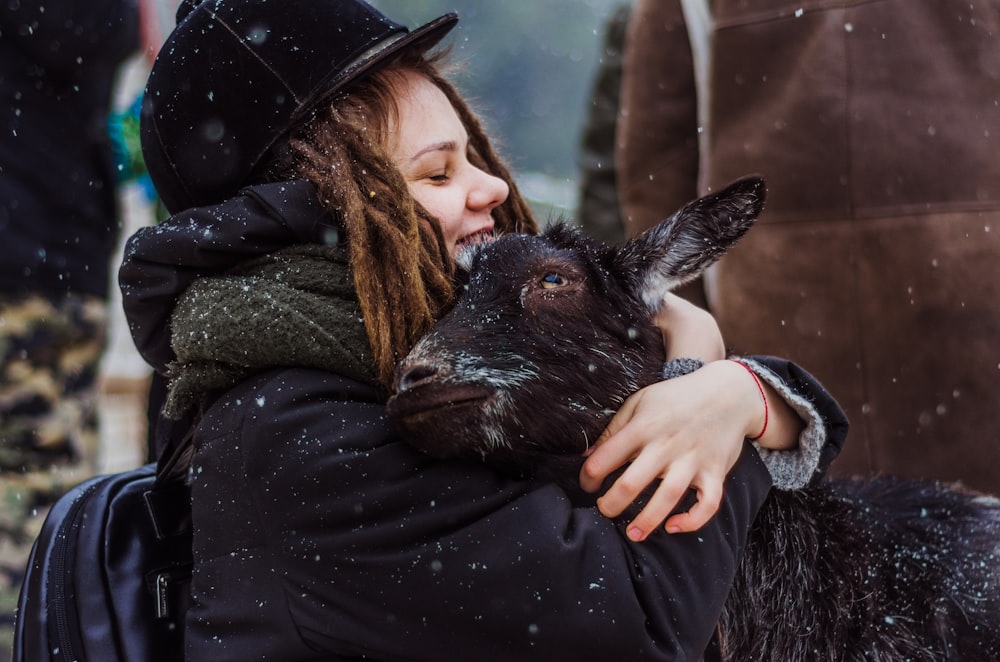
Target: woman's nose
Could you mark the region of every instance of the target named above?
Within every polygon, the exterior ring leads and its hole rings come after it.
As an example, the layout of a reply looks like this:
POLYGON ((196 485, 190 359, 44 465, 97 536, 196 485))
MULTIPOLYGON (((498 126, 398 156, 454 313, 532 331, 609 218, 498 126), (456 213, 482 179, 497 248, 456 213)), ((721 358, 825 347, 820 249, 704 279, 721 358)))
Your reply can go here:
POLYGON ((476 182, 469 194, 468 201, 469 208, 475 211, 491 211, 505 201, 509 194, 509 186, 506 181, 481 170, 477 169, 476 182))

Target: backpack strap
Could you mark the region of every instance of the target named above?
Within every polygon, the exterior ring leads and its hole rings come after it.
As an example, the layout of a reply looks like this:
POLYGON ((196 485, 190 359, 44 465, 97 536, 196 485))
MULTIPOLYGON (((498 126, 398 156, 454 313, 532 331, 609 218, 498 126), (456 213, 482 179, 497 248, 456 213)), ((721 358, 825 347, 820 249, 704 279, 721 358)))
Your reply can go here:
POLYGON ((157 539, 162 540, 183 534, 191 529, 190 486, 182 481, 154 487, 143 494, 147 511, 152 522, 157 539))
POLYGON ((186 482, 187 474, 190 467, 194 451, 193 437, 196 425, 192 423, 186 432, 178 442, 167 447, 157 461, 156 487, 168 484, 180 482, 186 482))
POLYGON ((195 426, 191 425, 183 437, 158 459, 156 475, 153 484, 142 496, 156 539, 166 545, 184 544, 185 550, 170 565, 159 569, 154 576, 152 589, 155 596, 155 613, 157 618, 183 622, 183 615, 190 606, 191 544, 193 525, 191 514, 191 492, 187 477, 194 449, 193 438, 195 426))
POLYGON ((193 424, 178 442, 159 458, 155 480, 152 488, 144 493, 147 510, 152 521, 157 538, 161 540, 191 531, 190 487, 186 481, 194 450, 193 438, 195 428, 193 424))

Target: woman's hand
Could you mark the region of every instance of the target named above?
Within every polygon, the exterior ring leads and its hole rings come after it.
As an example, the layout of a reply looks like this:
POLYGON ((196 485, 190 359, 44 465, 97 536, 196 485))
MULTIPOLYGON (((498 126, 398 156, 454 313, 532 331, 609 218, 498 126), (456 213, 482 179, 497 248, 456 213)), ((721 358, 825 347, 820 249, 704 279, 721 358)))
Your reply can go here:
POLYGON ((663 334, 667 358, 698 358, 706 365, 689 375, 648 386, 627 399, 598 440, 581 471, 580 482, 585 491, 597 491, 607 476, 626 464, 630 465, 597 502, 602 513, 611 518, 620 515, 654 480, 661 480, 651 498, 627 529, 630 540, 641 540, 664 521, 690 488, 697 492, 697 501, 688 512, 672 516, 663 524, 668 532, 694 531, 702 526, 717 512, 723 493, 724 480, 740 455, 745 438, 752 436, 761 447, 778 450, 794 448, 804 424, 784 399, 745 366, 733 361, 725 361, 725 347, 719 327, 710 313, 674 295, 668 293, 654 321, 663 334))
POLYGON ((694 531, 705 524, 716 512, 722 499, 724 480, 742 452, 744 438, 759 433, 764 416, 764 407, 756 384, 743 366, 731 361, 714 361, 687 375, 648 386, 627 399, 598 441, 582 469, 580 478, 581 486, 591 492, 598 490, 606 477, 625 464, 630 464, 597 502, 601 512, 608 517, 618 517, 656 478, 661 481, 645 506, 627 528, 628 538, 641 541, 666 518, 690 488, 697 491, 697 501, 688 512, 673 515, 663 524, 668 532, 694 531))

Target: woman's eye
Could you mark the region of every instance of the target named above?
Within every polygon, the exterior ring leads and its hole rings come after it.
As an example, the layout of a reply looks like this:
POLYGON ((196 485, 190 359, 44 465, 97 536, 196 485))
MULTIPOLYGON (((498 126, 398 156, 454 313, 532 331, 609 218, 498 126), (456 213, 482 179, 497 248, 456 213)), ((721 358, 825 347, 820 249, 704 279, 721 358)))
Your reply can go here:
POLYGON ((547 289, 557 288, 566 284, 566 279, 561 275, 555 272, 551 272, 542 277, 541 283, 542 288, 547 289))
POLYGON ((428 178, 432 181, 437 182, 444 182, 448 181, 449 177, 446 173, 441 173, 439 174, 432 175, 428 178))

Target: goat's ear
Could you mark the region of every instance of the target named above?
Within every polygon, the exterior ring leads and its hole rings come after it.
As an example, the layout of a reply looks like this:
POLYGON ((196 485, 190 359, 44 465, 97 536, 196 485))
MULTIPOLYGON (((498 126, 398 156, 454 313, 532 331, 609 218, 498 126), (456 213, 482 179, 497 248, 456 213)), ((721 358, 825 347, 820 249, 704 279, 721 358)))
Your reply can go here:
POLYGON ((651 312, 658 311, 665 293, 695 278, 716 261, 743 236, 763 210, 766 189, 763 177, 751 176, 736 181, 718 192, 691 202, 668 219, 625 243, 618 252, 616 262, 635 293, 642 298, 651 312))

